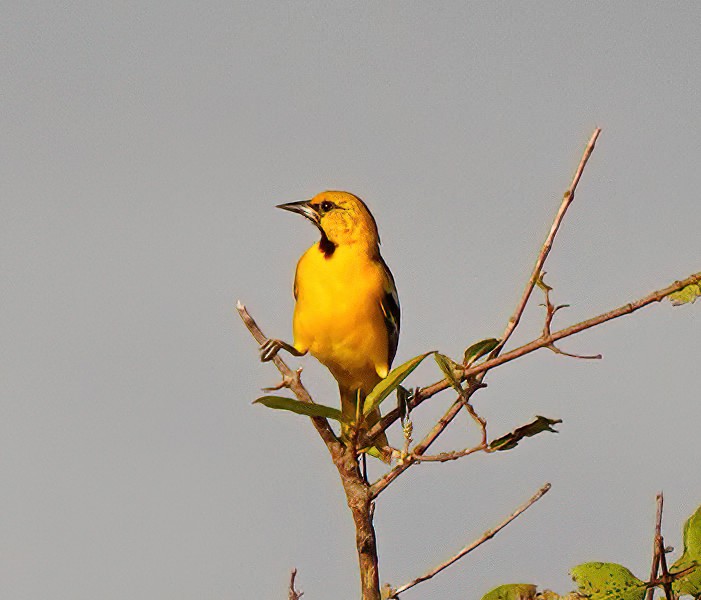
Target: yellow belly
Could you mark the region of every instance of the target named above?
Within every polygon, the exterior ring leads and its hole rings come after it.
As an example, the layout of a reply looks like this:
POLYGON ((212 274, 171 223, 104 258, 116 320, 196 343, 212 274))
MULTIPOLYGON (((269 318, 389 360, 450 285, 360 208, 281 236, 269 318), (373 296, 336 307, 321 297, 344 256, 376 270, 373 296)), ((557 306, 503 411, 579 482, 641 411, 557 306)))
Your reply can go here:
POLYGON ((353 247, 340 247, 327 259, 315 244, 300 259, 297 269, 297 299, 293 321, 294 345, 299 350, 308 351, 329 369, 342 387, 369 392, 388 371, 388 337, 381 306, 384 289, 384 276, 381 265, 363 253, 355 251, 353 247))

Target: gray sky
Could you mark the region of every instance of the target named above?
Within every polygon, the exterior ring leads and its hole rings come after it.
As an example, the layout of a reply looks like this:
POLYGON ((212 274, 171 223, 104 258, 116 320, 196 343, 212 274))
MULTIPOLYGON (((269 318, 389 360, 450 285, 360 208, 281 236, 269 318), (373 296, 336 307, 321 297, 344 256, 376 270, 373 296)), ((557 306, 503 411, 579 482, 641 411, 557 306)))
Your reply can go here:
MULTIPOLYGON (((457 357, 472 341, 501 334, 593 127, 605 129, 546 268, 556 302, 573 305, 557 317, 561 326, 598 314, 698 270, 701 7, 698 3, 236 2, 27 2, 5 2, 1 23, 2 145, 0 459, 0 596, 17 600, 283 598, 290 567, 297 566, 305 599, 356 598, 357 580, 352 527, 333 466, 307 420, 249 404, 278 377, 271 366, 258 364, 255 346, 232 309, 239 297, 269 335, 291 338, 292 276, 297 257, 317 236, 309 224, 272 206, 309 197, 324 189, 346 189, 364 198, 379 221, 384 256, 394 272, 404 312, 398 362, 433 348, 457 357)), ((382 579, 399 586, 491 528, 547 480, 554 484, 550 494, 490 543, 405 598, 476 598, 500 583, 527 581, 566 592, 572 565, 591 560, 621 561, 643 578, 649 569, 655 491, 666 490, 666 540, 679 548, 681 523, 701 501, 698 380, 701 323, 698 306, 672 309, 666 302, 563 343, 570 352, 604 353, 604 361, 573 361, 542 351, 494 371, 475 402, 496 437, 540 414, 564 419, 559 435, 543 435, 510 452, 412 468, 385 492, 376 508, 382 579)), ((333 380, 312 358, 304 358, 305 380, 319 402, 337 403, 333 380)), ((446 394, 415 413, 417 435, 452 401, 446 394)), ((513 344, 539 335, 542 309, 534 301, 513 344)), ((463 447, 475 440, 463 417, 439 447, 463 447)), ((439 378, 436 365, 426 364, 411 381, 417 386, 439 378)))

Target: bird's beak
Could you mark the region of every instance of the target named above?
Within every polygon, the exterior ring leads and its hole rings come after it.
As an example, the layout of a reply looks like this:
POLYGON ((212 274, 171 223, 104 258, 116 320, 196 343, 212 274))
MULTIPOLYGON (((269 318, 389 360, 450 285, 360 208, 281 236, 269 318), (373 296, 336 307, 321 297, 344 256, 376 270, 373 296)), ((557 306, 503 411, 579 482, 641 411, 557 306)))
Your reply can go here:
POLYGON ((276 207, 281 209, 300 214, 310 220, 318 227, 320 226, 320 215, 312 206, 310 201, 300 201, 277 205, 276 207))

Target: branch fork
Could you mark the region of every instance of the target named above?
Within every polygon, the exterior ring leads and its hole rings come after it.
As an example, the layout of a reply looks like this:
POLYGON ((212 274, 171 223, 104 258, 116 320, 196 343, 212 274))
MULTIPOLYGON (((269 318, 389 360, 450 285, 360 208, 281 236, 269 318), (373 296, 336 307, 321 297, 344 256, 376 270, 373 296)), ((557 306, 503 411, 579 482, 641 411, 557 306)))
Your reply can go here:
POLYGON ((297 385, 301 385, 301 374, 304 368, 300 367, 294 371, 290 374, 284 373, 280 382, 274 386, 266 387, 262 388, 262 391, 268 392, 282 390, 280 389, 286 388, 290 389, 297 385))
POLYGON ((536 281, 536 285, 543 291, 545 298, 545 303, 540 304, 546 308, 546 313, 542 336, 543 339, 549 342, 545 347, 549 349, 556 354, 568 357, 580 359, 602 359, 602 354, 590 355, 580 355, 566 352, 557 347, 552 340, 552 334, 551 327, 552 321, 556 313, 560 310, 569 307, 569 304, 553 305, 550 299, 550 292, 554 289, 545 283, 544 278, 547 272, 541 272, 536 281))

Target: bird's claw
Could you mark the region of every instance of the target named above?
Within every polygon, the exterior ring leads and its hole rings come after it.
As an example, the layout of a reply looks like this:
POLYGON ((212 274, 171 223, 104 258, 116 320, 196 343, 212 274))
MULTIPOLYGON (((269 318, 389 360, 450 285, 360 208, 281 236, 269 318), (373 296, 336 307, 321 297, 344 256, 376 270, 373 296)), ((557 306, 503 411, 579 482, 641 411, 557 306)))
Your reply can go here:
POLYGON ((260 347, 260 358, 261 362, 267 362, 272 360, 278 353, 282 347, 282 341, 275 339, 267 339, 260 347))

